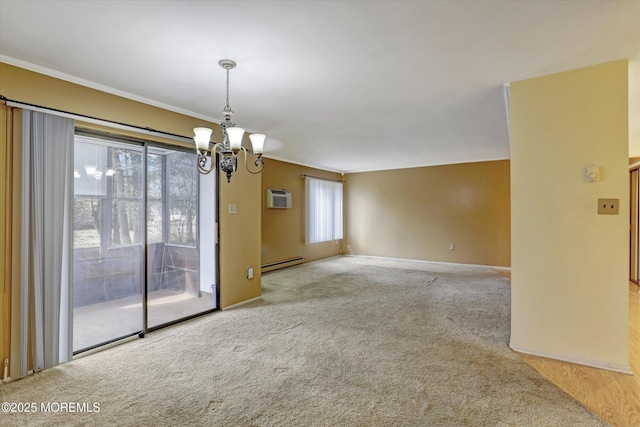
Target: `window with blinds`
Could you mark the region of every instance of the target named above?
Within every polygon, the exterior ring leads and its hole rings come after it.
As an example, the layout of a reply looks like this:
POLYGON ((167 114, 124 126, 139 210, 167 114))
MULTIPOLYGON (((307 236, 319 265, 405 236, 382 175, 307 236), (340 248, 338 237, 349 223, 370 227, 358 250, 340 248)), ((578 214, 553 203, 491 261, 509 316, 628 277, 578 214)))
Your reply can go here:
POLYGON ((320 179, 309 177, 305 177, 306 202, 305 241, 307 244, 316 243, 333 240, 338 240, 343 238, 343 182, 320 179))

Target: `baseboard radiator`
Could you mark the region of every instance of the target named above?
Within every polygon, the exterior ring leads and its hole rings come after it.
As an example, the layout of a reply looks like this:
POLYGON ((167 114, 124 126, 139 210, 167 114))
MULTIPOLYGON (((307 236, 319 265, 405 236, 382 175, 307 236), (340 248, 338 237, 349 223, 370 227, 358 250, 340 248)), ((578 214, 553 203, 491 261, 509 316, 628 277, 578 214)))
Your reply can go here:
POLYGON ((301 264, 305 261, 303 257, 296 257, 292 258, 279 261, 272 262, 261 266, 261 272, 266 272, 274 270, 292 266, 301 264))

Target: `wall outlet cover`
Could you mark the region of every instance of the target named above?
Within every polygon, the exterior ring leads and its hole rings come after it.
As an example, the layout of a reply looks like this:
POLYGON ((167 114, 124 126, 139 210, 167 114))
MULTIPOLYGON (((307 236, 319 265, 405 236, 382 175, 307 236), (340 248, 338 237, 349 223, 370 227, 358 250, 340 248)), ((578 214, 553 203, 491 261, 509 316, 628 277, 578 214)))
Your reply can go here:
POLYGON ((617 215, 619 214, 619 199, 598 199, 598 214, 617 215))

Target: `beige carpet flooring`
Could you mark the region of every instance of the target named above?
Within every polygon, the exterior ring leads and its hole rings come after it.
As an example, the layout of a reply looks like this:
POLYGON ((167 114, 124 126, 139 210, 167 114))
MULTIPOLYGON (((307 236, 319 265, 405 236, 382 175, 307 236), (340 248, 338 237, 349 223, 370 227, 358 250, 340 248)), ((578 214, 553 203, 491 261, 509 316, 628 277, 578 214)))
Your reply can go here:
POLYGON ((0 414, 0 425, 195 426, 603 426, 607 425, 541 376, 508 349, 510 297, 508 279, 489 268, 356 257, 341 257, 264 274, 263 279, 263 299, 234 309, 218 312, 155 332, 146 337, 79 358, 67 364, 0 386, 1 402, 81 402, 99 405, 99 413, 48 412, 0 414))

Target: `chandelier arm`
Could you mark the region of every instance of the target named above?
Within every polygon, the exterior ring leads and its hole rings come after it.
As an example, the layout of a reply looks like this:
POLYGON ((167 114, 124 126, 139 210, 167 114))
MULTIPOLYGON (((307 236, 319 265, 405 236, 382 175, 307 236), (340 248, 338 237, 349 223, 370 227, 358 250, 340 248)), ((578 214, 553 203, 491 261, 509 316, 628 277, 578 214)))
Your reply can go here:
POLYGON ((260 174, 264 168, 265 166, 265 164, 261 157, 255 159, 254 164, 256 166, 260 168, 255 171, 253 171, 247 168, 248 172, 252 174, 260 174), (257 165, 261 164, 260 165, 260 166, 257 165))
POLYGON ((214 170, 215 168, 215 160, 212 156, 211 160, 211 164, 209 168, 205 166, 209 157, 205 155, 198 154, 197 164, 197 168, 200 174, 208 174, 214 170))
POLYGON ((265 165, 263 160, 262 160, 261 156, 256 156, 254 163, 255 166, 259 167, 259 169, 255 171, 253 171, 249 168, 247 160, 248 158, 248 152, 246 148, 242 146, 241 145, 241 149, 244 153, 244 159, 245 167, 248 172, 252 174, 257 174, 261 173, 264 168, 265 165))
POLYGON ((205 154, 200 154, 198 151, 197 167, 198 171, 203 174, 208 174, 212 172, 215 168, 216 164, 216 154, 224 150, 224 145, 220 143, 214 143, 214 144, 211 150, 205 154), (209 168, 206 167, 207 159, 211 157, 211 164, 209 168))
POLYGON ((224 149, 224 144, 222 143, 214 143, 214 146, 212 147, 211 154, 212 156, 217 153, 222 153, 222 152, 224 149))

